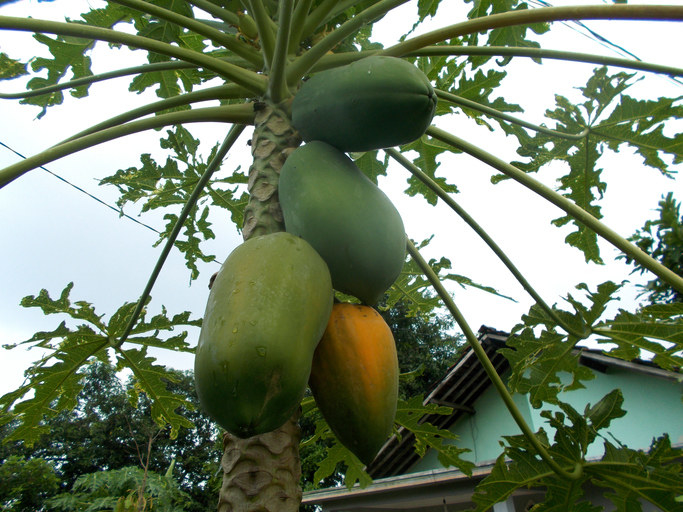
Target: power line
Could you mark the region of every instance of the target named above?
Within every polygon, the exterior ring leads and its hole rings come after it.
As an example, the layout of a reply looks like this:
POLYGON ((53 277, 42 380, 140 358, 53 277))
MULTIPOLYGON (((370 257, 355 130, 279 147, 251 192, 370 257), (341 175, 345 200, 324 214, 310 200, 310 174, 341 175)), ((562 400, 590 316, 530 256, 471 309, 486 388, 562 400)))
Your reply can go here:
MULTIPOLYGON (((119 208, 115 207, 78 186, 43 166, 38 167, 69 186, 70 186, 101 204, 114 211, 118 214, 158 234, 162 233, 155 228, 125 213, 119 208)), ((23 159, 28 158, 0 140, 0 145, 4 147, 16 155, 23 159)))
MULTIPOLYGON (((638 61, 642 62, 642 59, 627 49, 608 39, 590 28, 583 22, 579 20, 573 20, 571 22, 565 21, 560 22, 569 28, 609 49, 628 58, 632 58, 638 61), (583 29, 588 33, 581 32, 576 26, 577 26, 583 29)), ((544 0, 527 0, 529 4, 536 5, 541 7, 554 7, 554 5, 544 0)), ((683 81, 675 77, 666 77, 679 85, 683 85, 683 81)))

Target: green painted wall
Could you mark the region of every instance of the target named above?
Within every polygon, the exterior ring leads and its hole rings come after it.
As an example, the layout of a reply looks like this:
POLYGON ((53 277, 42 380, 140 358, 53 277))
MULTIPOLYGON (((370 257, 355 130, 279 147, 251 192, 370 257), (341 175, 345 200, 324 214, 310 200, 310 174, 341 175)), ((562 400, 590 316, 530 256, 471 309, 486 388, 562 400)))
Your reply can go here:
MULTIPOLYGON (((588 403, 594 404, 615 388, 621 389, 624 397, 623 408, 629 413, 624 417, 613 421, 607 431, 627 446, 636 449, 648 449, 652 438, 668 432, 673 444, 683 444, 683 403, 681 399, 683 385, 675 381, 647 375, 630 370, 610 367, 606 373, 594 372, 596 376, 592 381, 585 382, 586 388, 561 394, 561 399, 582 413, 588 403)), ((494 460, 502 451, 499 442, 503 436, 519 434, 520 430, 509 415, 502 401, 493 387, 489 387, 475 403, 475 414, 465 416, 449 429, 460 437, 456 443, 457 447, 471 449, 462 457, 479 464, 494 460)), ((540 410, 532 409, 524 395, 514 395, 515 402, 534 431, 542 426, 549 431, 546 421, 540 415, 540 410)), ((441 468, 435 451, 431 450, 409 470, 409 473, 441 468)), ((603 455, 602 441, 598 440, 589 449, 588 457, 603 455)))

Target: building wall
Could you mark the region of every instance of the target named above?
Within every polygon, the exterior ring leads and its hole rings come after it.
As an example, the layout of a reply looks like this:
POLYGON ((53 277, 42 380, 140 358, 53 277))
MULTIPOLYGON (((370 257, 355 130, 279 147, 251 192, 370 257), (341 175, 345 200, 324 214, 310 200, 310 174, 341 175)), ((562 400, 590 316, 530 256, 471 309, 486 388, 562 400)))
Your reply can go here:
MULTIPOLYGON (((683 444, 683 403, 681 399, 683 387, 680 382, 644 374, 628 369, 609 367, 606 373, 595 372, 595 379, 585 382, 586 388, 560 394, 560 398, 582 414, 587 404, 593 405, 615 388, 621 389, 624 399, 623 408, 629 412, 626 416, 613 421, 608 428, 602 432, 610 441, 614 442, 607 432, 632 449, 648 449, 653 438, 668 432, 673 444, 683 444)), ((454 443, 459 447, 471 450, 462 457, 479 464, 495 460, 503 450, 500 444, 503 436, 521 433, 494 388, 490 386, 475 403, 475 415, 465 415, 449 429, 460 438, 454 443)), ((533 409, 524 395, 513 395, 516 404, 531 427, 535 431, 542 427, 551 435, 546 420, 540 416, 541 410, 533 409)), ((441 468, 436 452, 431 450, 411 468, 409 473, 441 468)), ((600 457, 603 452, 603 441, 599 438, 589 449, 588 457, 600 457)), ((546 405, 546 409, 558 409, 546 405)))

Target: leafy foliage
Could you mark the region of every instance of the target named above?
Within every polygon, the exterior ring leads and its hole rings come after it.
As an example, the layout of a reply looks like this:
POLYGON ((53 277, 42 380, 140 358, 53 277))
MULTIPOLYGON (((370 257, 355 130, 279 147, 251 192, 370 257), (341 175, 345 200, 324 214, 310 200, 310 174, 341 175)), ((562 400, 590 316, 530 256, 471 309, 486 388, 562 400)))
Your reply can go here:
MULTIPOLYGON (((540 47, 539 43, 527 39, 526 36, 529 29, 538 34, 546 32, 549 28, 547 24, 539 23, 527 25, 520 25, 495 29, 489 32, 487 39, 487 44, 493 46, 540 47)), ((520 10, 529 8, 526 3, 520 3, 516 0, 472 0, 473 7, 467 15, 470 19, 492 14, 507 12, 514 10, 520 10)), ((467 37, 467 43, 473 45, 477 45, 480 38, 479 34, 473 34, 467 37)), ((479 66, 485 63, 489 59, 482 57, 472 57, 472 61, 475 66, 479 66)))
POLYGON ((116 341, 123 334, 126 320, 130 317, 134 304, 126 303, 105 322, 102 315, 97 315, 92 305, 84 301, 71 302, 70 295, 74 283, 69 283, 57 299, 52 299, 45 289, 36 296, 26 296, 21 303, 22 307, 39 307, 45 315, 60 314, 83 322, 74 328, 68 327, 66 321, 62 321, 57 328, 49 332, 39 332, 19 345, 30 345, 42 349, 44 356, 32 367, 26 371, 26 382, 16 390, 0 397, 3 414, 2 424, 13 418, 19 420, 19 425, 7 439, 22 439, 32 445, 41 435, 49 432, 49 427, 40 421, 45 417, 52 417, 60 411, 73 409, 77 403, 77 397, 82 388, 83 365, 95 359, 109 363, 109 350, 117 353, 119 370, 126 368, 132 371, 142 390, 155 400, 153 419, 162 425, 170 423, 174 437, 182 426, 192 426, 188 420, 175 412, 177 407, 190 405, 185 398, 167 391, 168 381, 174 381, 174 376, 166 367, 153 364, 155 359, 147 355, 147 347, 163 345, 171 350, 190 351, 186 331, 167 339, 165 345, 158 333, 182 326, 200 326, 199 320, 191 320, 188 311, 168 318, 165 310, 148 321, 143 313, 127 343, 142 345, 140 349, 127 349, 117 346, 116 341))
MULTIPOLYGON (((670 192, 660 200, 658 210, 660 219, 654 220, 648 220, 641 229, 630 238, 639 248, 652 256, 665 266, 677 274, 683 276, 683 216, 680 211, 680 203, 676 200, 670 192)), ((643 293, 651 303, 683 302, 683 293, 664 282, 659 278, 655 278, 647 283, 643 288, 643 293)), ((634 266, 633 272, 645 273, 646 269, 626 255, 620 255, 619 258, 634 266)))
POLYGON ((663 510, 676 510, 675 491, 681 487, 680 462, 676 462, 676 456, 680 457, 680 450, 672 449, 667 435, 654 440, 648 454, 621 446, 616 446, 604 438, 605 455, 598 461, 586 461, 588 446, 605 436, 600 432, 607 429, 612 421, 626 414, 622 407, 623 399, 620 391, 614 390, 592 406, 587 405, 583 413, 579 413, 568 404, 559 402, 559 411, 543 410, 542 415, 555 433, 553 444, 549 442, 545 431, 540 430, 536 435, 548 448, 554 459, 571 471, 576 467, 583 468, 573 480, 562 479, 551 470, 544 461, 540 461, 528 440, 523 435, 506 437, 504 451, 497 460, 491 475, 478 486, 474 496, 478 511, 488 510, 494 503, 504 500, 517 488, 541 486, 547 488, 544 502, 539 505, 542 509, 599 510, 584 499, 584 489, 591 484, 608 487, 616 491, 608 496, 619 510, 627 510, 637 497, 653 504, 663 510))
MULTIPOLYGON (((199 148, 199 140, 194 138, 187 129, 181 126, 176 126, 173 131, 167 130, 167 137, 161 140, 161 147, 173 152, 174 157, 168 157, 164 165, 160 165, 148 154, 141 155, 141 167, 122 170, 100 181, 100 185, 113 185, 120 191, 121 195, 117 203, 122 209, 126 204, 142 202, 141 212, 177 207, 182 208, 206 169, 219 146, 213 147, 207 161, 203 160, 197 153, 199 148)), ((211 200, 211 204, 228 210, 234 223, 238 226, 242 226, 243 214, 247 201, 247 193, 240 185, 246 183, 246 177, 238 170, 228 177, 212 179, 196 206, 191 211, 184 225, 185 238, 176 241, 175 245, 184 255, 193 280, 199 276, 197 261, 213 261, 215 256, 205 253, 200 246, 201 242, 215 238, 209 218, 209 206, 206 201, 211 200)), ((155 245, 159 245, 169 237, 179 216, 174 213, 166 213, 163 218, 168 222, 155 245)))
POLYGON ((564 333, 558 329, 556 321, 537 305, 532 306, 528 314, 521 319, 525 322, 513 328, 514 335, 509 338, 506 344, 509 348, 505 348, 500 351, 510 361, 511 373, 508 383, 512 391, 528 394, 533 407, 538 407, 544 402, 555 403, 560 392, 584 387, 581 381, 591 380, 594 376, 589 369, 579 365, 580 352, 575 350, 575 345, 590 333, 590 328, 603 314, 608 303, 613 299, 620 287, 609 281, 598 286, 597 292, 590 292, 585 285, 578 285, 578 289, 587 292, 590 305, 586 306, 571 295, 566 299, 574 311, 567 311, 553 308, 555 314, 562 319, 565 325, 573 328, 574 333, 564 333), (560 377, 561 371, 572 376, 569 383, 563 383, 560 377))
POLYGON ((683 365, 683 333, 681 329, 683 322, 683 304, 676 302, 668 304, 655 304, 644 307, 636 313, 620 310, 614 318, 596 326, 595 332, 604 338, 597 340, 603 343, 609 343, 616 344, 616 348, 609 351, 610 355, 631 361, 644 355, 650 353, 652 362, 662 368, 674 371, 679 370, 683 365))
POLYGON ((72 491, 55 496, 48 501, 49 505, 55 509, 67 512, 91 512, 115 510, 133 511, 146 509, 167 512, 182 512, 189 501, 188 495, 179 489, 171 474, 161 475, 135 467, 127 467, 119 469, 99 472, 82 476, 77 479, 72 491))
POLYGON ((18 60, 13 59, 3 52, 0 52, 0 80, 5 80, 14 78, 28 74, 26 67, 26 65, 18 60))
POLYGON ((421 422, 422 415, 431 414, 442 414, 447 415, 452 413, 452 408, 430 403, 424 406, 422 395, 417 395, 407 401, 399 400, 397 411, 396 424, 404 428, 415 437, 415 450, 420 456, 424 456, 429 448, 437 451, 439 462, 445 467, 455 466, 469 476, 474 466, 472 462, 462 459, 460 455, 470 450, 459 448, 451 442, 457 440, 457 436, 448 430, 440 429, 426 422, 421 422))
MULTIPOLYGON (((634 84, 633 75, 621 72, 609 76, 606 67, 597 68, 585 87, 579 88, 586 99, 583 103, 576 105, 563 96, 556 95, 557 109, 546 112, 546 116, 556 122, 555 130, 569 134, 584 134, 579 140, 562 139, 543 133, 538 133, 531 137, 520 127, 509 127, 507 131, 514 133, 521 145, 516 153, 529 159, 512 163, 526 172, 537 172, 542 167, 554 161, 565 162, 569 167, 569 173, 561 177, 559 190, 576 204, 597 218, 602 218, 599 202, 608 187, 602 178, 603 170, 597 166, 606 149, 617 151, 624 144, 634 147, 643 157, 646 165, 656 168, 665 175, 670 174, 667 163, 660 158, 659 153, 669 153, 677 163, 681 161, 680 147, 683 140, 683 135, 679 134, 669 137, 662 131, 666 123, 683 115, 682 107, 669 98, 647 101, 639 101, 625 94, 626 90, 634 84)), ((567 243, 581 250, 584 254, 586 261, 602 264, 595 233, 569 215, 553 220, 556 226, 574 225, 575 230, 566 236, 567 243)))
POLYGON ((27 460, 18 455, 12 455, 0 463, 0 507, 4 510, 22 512, 37 512, 42 509, 45 499, 58 491, 58 484, 59 480, 52 465, 44 459, 34 458, 27 460))
POLYGON ((63 411, 45 421, 50 433, 42 436, 31 446, 19 440, 9 440, 10 435, 19 423, 16 419, 0 428, 0 461, 20 457, 29 462, 36 460, 43 461, 51 468, 60 487, 55 486, 50 495, 60 492, 70 492, 79 478, 88 475, 135 466, 145 468, 161 476, 173 463, 173 478, 175 485, 191 497, 191 503, 185 506, 186 511, 204 510, 215 507, 216 496, 208 490, 215 487, 214 476, 219 464, 220 449, 217 430, 213 423, 200 409, 194 390, 194 381, 191 373, 174 371, 175 382, 169 384, 170 389, 190 402, 191 406, 182 408, 179 412, 193 423, 192 429, 183 429, 181 435, 172 440, 169 427, 156 424, 150 412, 152 405, 150 396, 140 393, 140 387, 132 377, 124 385, 115 373, 115 367, 98 362, 87 367, 77 405, 73 411, 63 411))
MULTIPOLYGON (((560 400, 560 393, 582 387, 593 375, 578 363, 580 342, 592 337, 616 347, 610 354, 630 360, 651 352, 653 363, 670 370, 681 368, 681 303, 659 281, 653 281, 651 300, 670 304, 653 304, 635 312, 620 311, 611 319, 605 319, 607 304, 619 297, 620 285, 606 281, 594 290, 579 284, 580 300, 568 293, 564 307, 535 304, 516 327, 504 353, 511 364, 510 390, 527 394, 534 407, 555 406, 541 413, 554 433, 552 444, 544 430, 536 434, 546 453, 524 436, 510 436, 493 472, 479 488, 475 500, 482 511, 521 487, 545 486, 545 509, 596 510, 582 495, 587 484, 607 487, 618 510, 638 510, 642 498, 665 510, 675 508, 673 489, 680 489, 680 450, 672 449, 667 436, 655 440, 647 454, 604 441, 605 454, 601 461, 586 461, 587 447, 598 440, 611 421, 623 415, 621 394, 616 390, 581 414, 560 400), (552 461, 574 475, 569 478, 551 465, 552 461)), ((132 372, 131 401, 145 404, 143 412, 174 437, 182 427, 189 427, 192 401, 176 389, 182 378, 154 362, 150 348, 191 351, 185 333, 170 335, 174 329, 200 326, 187 312, 170 317, 165 309, 149 319, 142 315, 124 344, 119 344, 137 304, 125 303, 108 320, 86 301, 70 301, 71 283, 55 300, 44 290, 23 300, 21 305, 68 318, 51 331, 37 333, 21 344, 40 348, 44 356, 26 371, 26 383, 0 398, 2 428, 9 429, 8 443, 39 444, 55 420, 78 407, 88 365, 97 360, 132 372)), ((566 170, 555 190, 596 219, 601 217, 602 198, 607 192, 606 176, 600 166, 604 153, 633 147, 645 165, 671 177, 673 165, 681 163, 682 133, 669 134, 668 126, 683 115, 680 98, 639 99, 625 94, 636 81, 635 75, 598 68, 580 91, 584 99, 578 104, 559 94, 546 117, 565 138, 540 131, 530 135, 528 126, 507 120, 490 121, 477 107, 455 108, 441 100, 435 123, 461 112, 472 123, 515 137, 521 161, 513 163, 526 173, 535 173, 552 163, 560 163, 566 170)), ((298 86, 285 69, 286 87, 259 88, 270 76, 277 27, 282 24, 280 3, 270 0, 246 3, 246 10, 257 19, 256 28, 246 26, 243 1, 191 2, 160 0, 135 9, 112 2, 70 21, 72 27, 85 25, 134 34, 138 41, 159 41, 192 57, 177 68, 132 73, 129 91, 139 93, 152 88, 160 98, 171 98, 214 80, 252 85, 241 97, 228 100, 246 104, 281 89, 293 92, 298 86)), ((289 45, 285 68, 298 70, 295 77, 384 49, 373 37, 373 23, 402 2, 335 2, 315 0, 296 4, 311 7, 292 31, 301 37, 289 45)), ((169 155, 162 163, 143 153, 140 167, 121 170, 101 181, 120 190, 119 207, 139 203, 142 214, 161 211, 168 224, 157 243, 165 240, 216 147, 211 148, 208 160, 199 153, 199 142, 181 125, 162 134, 161 146, 169 155)), ((501 112, 523 112, 501 94, 511 57, 494 60, 484 55, 455 57, 419 49, 407 55, 439 89, 501 112)), ((36 34, 51 57, 38 56, 27 63, 0 53, 0 81, 30 73, 29 90, 91 76, 92 49, 101 42, 85 37, 36 34)), ((225 208, 239 231, 247 198, 247 178, 238 168, 211 181, 185 224, 184 238, 175 245, 185 256, 192 280, 198 278, 198 262, 213 260, 201 244, 213 238, 211 207, 225 208)), ((423 406, 419 396, 401 402, 397 424, 416 436, 418 452, 437 449, 441 463, 471 470, 451 434, 418 422, 423 412, 447 414, 447 408, 423 406)), ((345 467, 345 484, 369 483, 361 464, 335 440, 310 403, 304 404, 317 427, 304 446, 318 446, 315 481, 335 482, 339 467, 345 467)), ((400 306, 406 315, 422 319, 431 319, 442 303, 417 264, 410 259, 387 296, 386 307, 400 306)), ((661 220, 648 223, 632 240, 674 271, 680 270, 680 213, 668 198, 661 206, 661 220)), ((547 23, 522 23, 435 42, 440 50, 478 45, 540 48, 536 37, 550 29, 547 23)), ((447 194, 458 193, 458 184, 438 174, 441 157, 460 150, 448 144, 424 137, 399 149, 447 194)), ((565 242, 583 252, 586 262, 603 263, 596 234, 572 214, 555 219, 554 226, 571 229, 565 242)), ((516 0, 470 0, 469 20, 509 12, 526 13, 530 5, 516 0)), ((442 256, 427 263, 440 280, 501 295, 494 288, 453 272, 450 260, 442 256)), ((373 180, 388 175, 389 160, 375 151, 356 156, 357 165, 373 180)), ((402 41, 409 41, 422 22, 443 12, 440 0, 418 0, 415 22, 402 41)), ((60 90, 21 100, 41 108, 40 117, 64 99, 60 90)), ((405 192, 435 205, 438 196, 411 175, 405 192)), ((96 475, 82 480, 78 491, 94 497, 102 480, 96 475)), ((66 87, 76 99, 89 94, 89 83, 66 87)), ((131 504, 136 495, 120 488, 125 501, 107 502, 108 507, 131 504)), ((148 63, 173 60, 155 51, 145 52, 148 63)), ((105 476, 123 483, 128 477, 124 471, 105 476)), ((442 354, 427 343, 428 354, 447 358, 449 347, 442 354)), ((192 105, 165 110, 191 110, 192 105)), ((623 255, 630 263, 634 253, 623 255)))

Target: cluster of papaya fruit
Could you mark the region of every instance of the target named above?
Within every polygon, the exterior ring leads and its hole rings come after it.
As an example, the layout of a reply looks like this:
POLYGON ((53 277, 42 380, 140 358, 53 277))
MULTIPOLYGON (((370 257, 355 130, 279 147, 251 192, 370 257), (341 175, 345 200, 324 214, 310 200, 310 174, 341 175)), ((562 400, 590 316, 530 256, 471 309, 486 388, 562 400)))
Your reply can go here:
POLYGON ((306 143, 293 151, 282 166, 278 193, 287 231, 253 238, 233 250, 223 265, 211 289, 195 359, 195 381, 200 402, 219 425, 241 438, 275 430, 291 416, 309 385, 320 410, 338 439, 364 462, 369 463, 391 432, 395 415, 398 387, 398 362, 392 331, 373 307, 398 277, 405 259, 406 234, 400 215, 386 195, 365 175, 345 153, 378 149, 407 143, 423 135, 434 114, 437 99, 428 78, 413 65, 399 58, 375 56, 316 74, 302 85, 292 104, 292 123, 306 143), (334 290, 357 297, 362 304, 334 303, 334 290))

